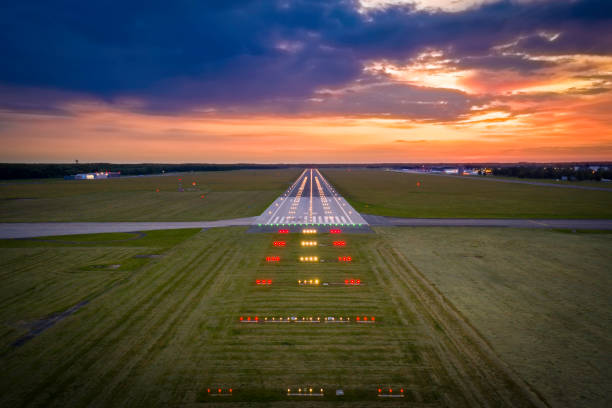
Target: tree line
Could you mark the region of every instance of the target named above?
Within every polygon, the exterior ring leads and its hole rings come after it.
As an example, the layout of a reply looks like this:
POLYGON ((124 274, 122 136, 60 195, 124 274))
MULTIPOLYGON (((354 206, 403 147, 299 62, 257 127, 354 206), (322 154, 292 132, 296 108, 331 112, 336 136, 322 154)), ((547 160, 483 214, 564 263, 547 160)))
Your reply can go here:
POLYGON ((510 166, 506 167, 499 167, 493 168, 493 175, 523 178, 546 179, 563 179, 564 177, 570 180, 595 180, 599 181, 603 179, 612 179, 612 169, 609 167, 606 168, 592 169, 586 166, 577 168, 573 166, 557 167, 531 166, 510 166))
POLYGON ((67 164, 22 164, 0 163, 0 179, 27 179, 50 178, 60 178, 81 173, 108 172, 120 172, 122 176, 135 175, 141 175, 160 174, 164 172, 216 171, 220 171, 244 169, 272 169, 292 167, 288 165, 271 165, 237 164, 220 165, 216 164, 122 164, 100 163, 87 163, 79 164, 75 163, 67 164))

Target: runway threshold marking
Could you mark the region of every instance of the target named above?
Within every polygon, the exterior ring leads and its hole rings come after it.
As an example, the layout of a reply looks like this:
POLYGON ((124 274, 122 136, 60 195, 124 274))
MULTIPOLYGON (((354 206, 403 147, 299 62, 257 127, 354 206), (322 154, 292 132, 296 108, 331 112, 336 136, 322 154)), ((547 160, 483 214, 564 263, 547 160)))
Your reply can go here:
MULTIPOLYGON (((267 224, 271 224, 271 222, 273 218, 283 206, 286 202, 290 201, 289 198, 294 189, 296 188, 298 184, 301 177, 303 177, 306 170, 304 170, 298 179, 294 184, 287 195, 287 200, 283 200, 283 201, 277 208, 271 216, 267 223, 267 224)), ((302 184, 306 184, 304 180, 302 184)))
MULTIPOLYGON (((350 216, 348 214, 340 203, 336 196, 333 193, 332 195, 338 206, 349 220, 352 225, 354 222, 350 216)), ((325 181, 329 188, 330 185, 329 184, 321 174, 319 170, 317 168, 316 170, 317 172, 322 179, 325 180, 325 181)))

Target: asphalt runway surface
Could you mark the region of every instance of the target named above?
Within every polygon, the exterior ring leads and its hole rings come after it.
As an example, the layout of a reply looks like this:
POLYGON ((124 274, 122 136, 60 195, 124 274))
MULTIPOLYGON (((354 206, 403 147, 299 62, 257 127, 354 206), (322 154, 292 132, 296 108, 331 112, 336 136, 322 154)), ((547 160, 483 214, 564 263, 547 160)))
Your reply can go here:
MULTIPOLYGON (((202 222, 144 222, 66 223, 0 223, 0 239, 25 238, 66 235, 139 231, 173 229, 190 228, 208 228, 234 226, 251 226, 256 217, 248 217, 236 219, 202 222)), ((363 215, 367 222, 372 226, 442 227, 497 227, 520 228, 550 228, 575 229, 612 230, 612 220, 566 220, 558 219, 554 220, 532 219, 431 219, 386 217, 371 215, 363 215)))
POLYGON ((253 224, 260 226, 293 226, 297 225, 346 226, 364 226, 368 224, 361 215, 341 196, 321 174, 317 169, 305 169, 295 182, 261 214, 253 224))
POLYGON ((581 220, 577 219, 481 219, 459 218, 410 218, 388 217, 364 214, 363 216, 371 226, 398 226, 421 227, 497 227, 520 228, 545 228, 578 229, 612 230, 612 220, 590 219, 585 219, 581 220))
POLYGON ((86 234, 124 232, 132 232, 152 230, 180 229, 191 228, 207 228, 237 226, 250 226, 256 217, 241 218, 213 221, 191 222, 77 222, 27 223, 0 223, 0 239, 15 238, 24 238, 48 236, 86 234))

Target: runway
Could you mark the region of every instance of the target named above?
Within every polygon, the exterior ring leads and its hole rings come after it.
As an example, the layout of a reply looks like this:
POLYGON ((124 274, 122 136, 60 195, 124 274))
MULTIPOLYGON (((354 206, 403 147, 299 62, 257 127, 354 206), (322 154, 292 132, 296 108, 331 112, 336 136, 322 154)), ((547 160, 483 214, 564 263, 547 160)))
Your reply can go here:
POLYGON ((254 225, 261 227, 278 226, 336 226, 359 227, 369 225, 362 216, 344 199, 322 175, 318 169, 305 169, 294 183, 280 196, 255 220, 254 225))
POLYGON ((0 223, 0 239, 28 238, 37 237, 67 235, 142 231, 175 229, 194 228, 209 228, 239 226, 247 226, 251 225, 255 217, 247 217, 242 218, 212 221, 178 222, 46 222, 38 223, 34 222, 30 223, 0 223))
POLYGON ((564 229, 589 230, 612 230, 612 220, 600 219, 489 219, 457 218, 411 218, 389 217, 364 214, 365 219, 369 222, 370 226, 395 226, 418 227, 500 227, 509 228, 564 229))

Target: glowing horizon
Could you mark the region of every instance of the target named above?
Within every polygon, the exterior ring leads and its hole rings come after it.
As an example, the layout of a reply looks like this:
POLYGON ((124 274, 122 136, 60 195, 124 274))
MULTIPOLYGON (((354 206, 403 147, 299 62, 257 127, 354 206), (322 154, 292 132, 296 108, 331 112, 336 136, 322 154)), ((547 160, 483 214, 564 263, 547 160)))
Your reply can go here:
MULTIPOLYGON (((413 7, 401 1, 362 1, 363 9, 354 9, 343 3, 317 6, 322 17, 332 9, 353 25, 354 37, 345 37, 323 19, 320 28, 303 31, 313 23, 301 20, 285 26, 281 18, 294 10, 301 17, 299 6, 278 6, 268 23, 284 33, 282 37, 261 27, 263 37, 253 39, 248 31, 231 34, 225 40, 229 51, 211 51, 201 58, 202 44, 195 40, 184 45, 192 57, 179 65, 164 57, 152 68, 141 43, 126 39, 123 52, 133 55, 116 74, 114 61, 92 63, 78 50, 65 49, 78 66, 52 60, 56 64, 40 71, 30 64, 48 57, 45 50, 14 37, 14 48, 27 47, 14 58, 31 58, 21 63, 26 73, 0 69, 0 162, 148 162, 269 163, 448 162, 521 162, 612 161, 612 48, 603 37, 610 32, 604 9, 601 16, 584 14, 594 0, 571 2, 509 2, 465 0, 446 10, 438 0, 420 1, 413 7), (520 26, 509 22, 503 34, 483 23, 492 18, 504 21, 511 14, 527 16, 520 26), (465 21, 482 21, 481 26, 467 27, 465 21), (245 43, 255 51, 244 53, 245 43)), ((197 9, 204 20, 220 14, 233 19, 230 9, 197 9)), ((110 52, 100 45, 88 48, 94 59, 110 52)), ((80 26, 69 30, 77 38, 92 36, 80 26)), ((216 37, 224 33, 220 26, 210 32, 216 37)), ((126 28, 131 29, 132 17, 126 18, 126 28)), ((106 20, 92 18, 102 27, 106 20)), ((262 13, 272 13, 262 6, 262 13)))

